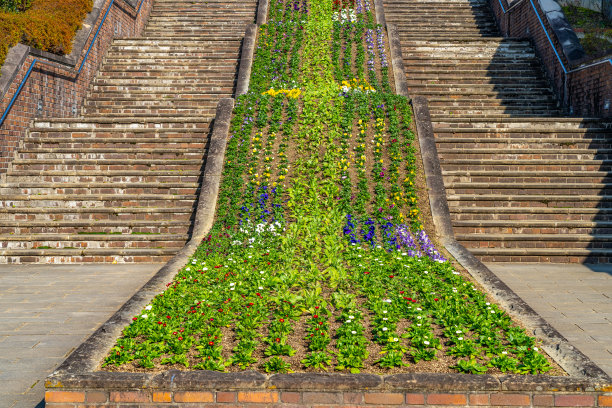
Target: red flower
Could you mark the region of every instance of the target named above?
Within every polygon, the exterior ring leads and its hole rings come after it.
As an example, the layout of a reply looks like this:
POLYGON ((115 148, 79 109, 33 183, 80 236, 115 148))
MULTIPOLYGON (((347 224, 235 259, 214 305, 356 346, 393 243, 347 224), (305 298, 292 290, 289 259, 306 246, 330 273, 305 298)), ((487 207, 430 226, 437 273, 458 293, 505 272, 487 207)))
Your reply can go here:
POLYGON ((318 311, 319 307, 320 306, 315 306, 315 310, 316 308, 318 311))
POLYGON ((132 319, 133 321, 137 321, 137 317, 133 317, 132 319))
POLYGON ((394 278, 394 275, 389 275, 389 278, 394 278))
POLYGON ((171 316, 169 315, 166 316, 167 319, 171 319, 171 316))
POLYGON ((317 317, 318 319, 318 315, 317 315, 312 316, 316 319, 317 317))
POLYGON ((279 322, 284 323, 284 319, 280 318, 282 319, 279 319, 279 322))
POLYGON ((214 341, 210 341, 208 344, 211 346, 215 345, 214 344, 214 341))

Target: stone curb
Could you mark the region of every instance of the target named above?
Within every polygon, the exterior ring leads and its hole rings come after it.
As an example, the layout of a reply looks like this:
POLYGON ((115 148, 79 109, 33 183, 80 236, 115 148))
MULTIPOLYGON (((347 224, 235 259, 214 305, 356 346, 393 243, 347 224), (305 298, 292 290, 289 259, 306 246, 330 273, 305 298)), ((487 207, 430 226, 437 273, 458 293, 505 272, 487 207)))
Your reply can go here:
MULTIPOLYGON (((589 377, 611 384, 612 380, 608 375, 585 355, 568 342, 560 333, 549 324, 480 261, 455 239, 438 154, 426 97, 416 96, 412 101, 415 121, 426 179, 432 216, 437 233, 441 236, 443 245, 451 254, 487 291, 505 310, 524 324, 532 335, 542 339, 544 350, 572 377, 589 377)), ((409 95, 403 63, 399 36, 395 25, 388 25, 388 30, 396 88, 399 94, 409 98, 409 95)))
POLYGON ((386 22, 383 3, 383 0, 374 0, 374 4, 377 24, 381 25, 382 27, 386 26, 386 22))
MULTIPOLYGON (((70 71, 74 71, 88 40, 101 17, 105 0, 95 0, 92 10, 85 18, 82 24, 82 28, 76 32, 73 42, 72 52, 67 55, 60 55, 40 50, 20 43, 10 48, 8 52, 4 63, 0 69, 0 101, 4 99, 13 81, 23 64, 26 58, 30 55, 36 58, 41 58, 57 64, 70 71)), ((122 2, 131 7, 131 11, 136 12, 139 0, 122 0, 122 2)), ((120 7, 124 7, 118 0, 113 6, 120 7)))
MULTIPOLYGON (((210 229, 213 223, 225 152, 234 102, 233 98, 222 98, 218 104, 204 175, 198 201, 195 220, 191 238, 186 245, 104 324, 82 344, 51 374, 51 378, 62 375, 72 379, 84 374, 87 379, 95 371, 116 340, 120 335, 123 328, 131 322, 131 318, 139 313, 153 297, 164 290, 165 286, 188 261, 210 229)), ((147 377, 140 374, 133 376, 126 373, 94 373, 94 378, 103 378, 106 386, 111 387, 115 384, 135 385, 143 383, 139 380, 147 377)))
POLYGON ((279 374, 267 375, 254 371, 227 373, 212 371, 188 371, 170 370, 158 373, 94 372, 77 373, 58 370, 46 379, 45 387, 49 390, 76 389, 98 390, 102 389, 119 391, 128 390, 161 390, 165 391, 214 390, 228 391, 237 390, 263 390, 328 392, 349 391, 370 391, 391 392, 398 391, 433 392, 476 392, 480 391, 497 392, 517 391, 524 392, 608 392, 612 389, 609 382, 593 378, 555 377, 524 375, 510 375, 502 376, 449 373, 420 373, 385 375, 369 374, 305 373, 279 374))
POLYGON ((269 0, 259 0, 258 5, 256 21, 257 26, 259 26, 267 23, 267 19, 269 4, 269 0))
POLYGON ((250 24, 247 28, 243 42, 240 65, 238 72, 238 78, 235 93, 236 97, 247 93, 249 85, 254 54, 258 30, 258 25, 254 24, 250 24))

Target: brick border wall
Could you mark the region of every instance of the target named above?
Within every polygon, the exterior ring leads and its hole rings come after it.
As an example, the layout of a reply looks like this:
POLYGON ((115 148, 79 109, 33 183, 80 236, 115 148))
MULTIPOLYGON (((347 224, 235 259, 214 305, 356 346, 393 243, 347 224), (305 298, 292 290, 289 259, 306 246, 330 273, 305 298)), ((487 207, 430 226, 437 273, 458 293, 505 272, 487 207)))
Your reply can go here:
POLYGON ((559 98, 561 104, 568 113, 576 115, 603 117, 612 117, 612 64, 606 63, 574 72, 573 71, 598 61, 584 62, 584 58, 571 60, 566 54, 555 30, 551 25, 537 0, 533 2, 554 45, 553 49, 535 13, 529 0, 520 0, 509 6, 507 0, 501 0, 507 13, 503 10, 499 0, 489 0, 489 4, 497 21, 499 27, 504 36, 527 39, 531 40, 541 61, 545 68, 554 91, 559 98), (556 55, 555 49, 569 73, 565 74, 556 55))
POLYGON ((0 127, 0 176, 6 172, 15 150, 25 135, 33 119, 42 118, 76 117, 80 115, 82 103, 88 90, 90 82, 96 75, 105 53, 114 38, 139 35, 146 24, 153 0, 142 0, 142 7, 137 0, 115 0, 98 35, 81 72, 77 72, 109 5, 111 0, 96 1, 94 9, 87 17, 82 28, 75 36, 74 52, 67 56, 60 56, 38 50, 19 44, 10 50, 0 78, 0 86, 3 92, 0 101, 0 112, 4 112, 34 60, 39 60, 22 89, 4 122, 0 127))
POLYGON ((496 377, 461 374, 402 374, 383 376, 368 374, 321 374, 305 373, 265 375, 251 371, 238 373, 190 372, 172 370, 159 374, 119 373, 91 373, 91 375, 56 377, 48 381, 45 399, 48 408, 105 407, 169 407, 194 407, 193 402, 199 407, 263 406, 288 407, 406 406, 524 406, 567 407, 571 406, 612 407, 612 388, 587 379, 578 380, 565 377, 519 376, 496 377))

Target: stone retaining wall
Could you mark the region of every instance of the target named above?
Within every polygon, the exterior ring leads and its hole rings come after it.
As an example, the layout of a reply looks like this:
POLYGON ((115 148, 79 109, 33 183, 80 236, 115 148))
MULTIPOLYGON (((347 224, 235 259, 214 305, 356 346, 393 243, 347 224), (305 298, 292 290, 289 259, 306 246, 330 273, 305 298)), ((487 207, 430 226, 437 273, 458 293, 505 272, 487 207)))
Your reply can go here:
POLYGON ((578 39, 565 19, 561 17, 559 4, 551 1, 525 0, 511 3, 511 8, 506 0, 488 0, 503 36, 528 39, 532 41, 549 77, 554 90, 566 110, 572 115, 612 117, 612 64, 605 58, 604 63, 591 67, 583 68, 599 61, 587 61, 578 39), (554 47, 553 48, 545 32, 542 28, 543 24, 554 47), (564 73, 559 57, 568 73, 564 73), (541 19, 542 24, 534 11, 534 6, 541 19))
POLYGON ((80 117, 82 103, 91 81, 95 77, 105 53, 113 38, 136 36, 142 31, 147 20, 153 0, 114 0, 80 73, 78 72, 83 60, 112 0, 96 0, 93 11, 86 17, 82 29, 77 32, 71 55, 61 56, 42 51, 20 44, 10 49, 2 69, 0 80, 0 115, 4 114, 7 107, 35 59, 38 61, 0 128, 0 174, 5 173, 14 151, 25 135, 32 120, 36 118, 80 117))

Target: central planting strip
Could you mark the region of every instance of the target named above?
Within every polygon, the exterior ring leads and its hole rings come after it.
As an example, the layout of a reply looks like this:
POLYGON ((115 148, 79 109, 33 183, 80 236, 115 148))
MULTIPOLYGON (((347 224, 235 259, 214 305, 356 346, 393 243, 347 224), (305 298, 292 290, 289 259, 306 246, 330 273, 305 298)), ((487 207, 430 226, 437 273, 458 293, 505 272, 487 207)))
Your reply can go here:
POLYGON ((159 275, 80 348, 47 380, 47 403, 105 405, 121 403, 166 404, 172 402, 316 404, 556 405, 609 403, 607 380, 505 375, 493 376, 502 372, 537 373, 550 370, 550 363, 538 350, 537 343, 438 254, 422 229, 416 202, 414 136, 410 129, 411 113, 406 98, 392 94, 388 76, 386 37, 383 28, 374 24, 370 4, 321 1, 274 1, 270 6, 270 23, 260 28, 249 91, 238 100, 231 126, 216 216, 211 232, 176 276, 159 275), (266 375, 245 369, 279 373, 308 370, 319 372, 266 375), (392 373, 412 371, 442 370, 436 374, 392 373), (448 374, 452 370, 490 375, 448 374), (361 369, 390 375, 357 374, 361 369), (324 374, 329 369, 353 374, 324 374), (121 325, 131 321, 116 341, 121 325), (154 293, 167 280, 164 293, 154 293))

